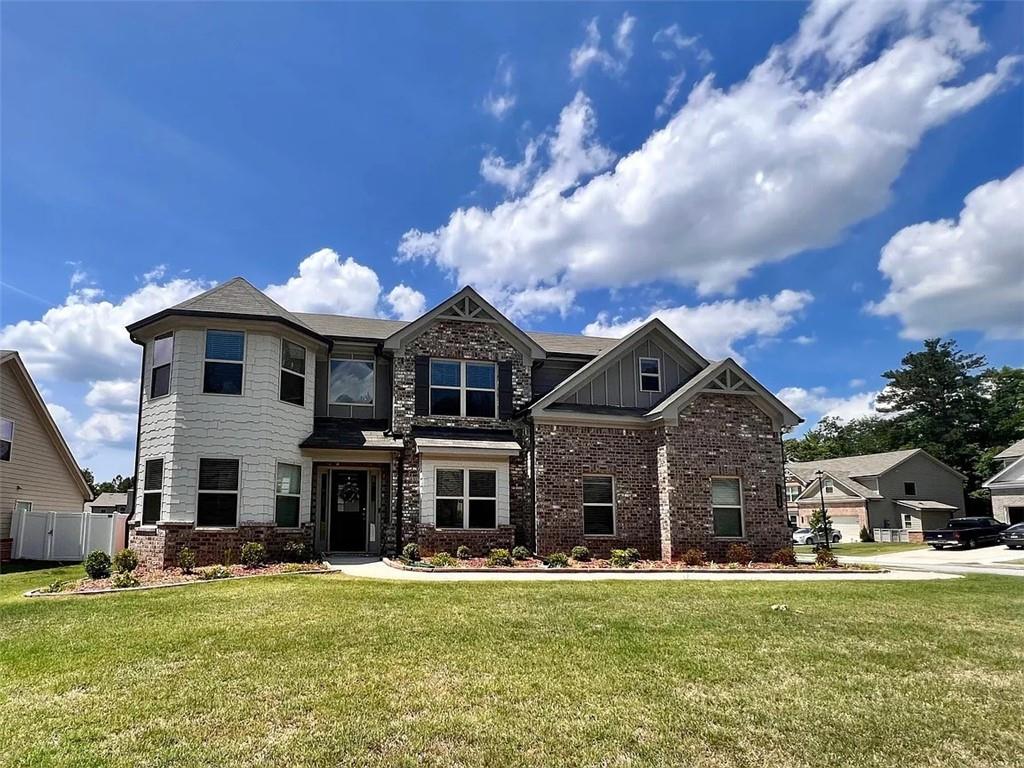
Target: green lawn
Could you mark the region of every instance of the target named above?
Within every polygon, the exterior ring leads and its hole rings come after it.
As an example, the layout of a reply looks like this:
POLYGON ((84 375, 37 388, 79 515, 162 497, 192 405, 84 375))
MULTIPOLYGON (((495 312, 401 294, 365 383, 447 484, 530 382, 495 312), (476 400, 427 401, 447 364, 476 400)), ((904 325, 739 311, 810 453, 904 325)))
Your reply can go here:
POLYGON ((0 575, 0 764, 12 766, 741 766, 1019 766, 1024 749, 1024 581, 980 576, 954 581, 869 583, 645 582, 421 584, 354 580, 339 576, 286 576, 90 598, 22 599, 19 592, 79 570, 0 575), (772 603, 788 603, 789 612, 771 611, 772 603))
MULTIPOLYGON (((889 554, 907 551, 926 549, 921 543, 891 543, 857 542, 855 543, 847 543, 833 544, 832 549, 837 555, 858 556, 871 556, 889 554)), ((794 546, 795 551, 799 553, 812 553, 814 546, 794 546)))

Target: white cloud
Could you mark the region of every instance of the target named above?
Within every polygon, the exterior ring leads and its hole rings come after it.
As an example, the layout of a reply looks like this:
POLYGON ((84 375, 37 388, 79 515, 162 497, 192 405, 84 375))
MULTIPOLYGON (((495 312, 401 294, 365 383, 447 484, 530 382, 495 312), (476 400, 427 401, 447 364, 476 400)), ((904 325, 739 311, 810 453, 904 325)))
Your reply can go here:
POLYGON ((860 378, 852 378, 848 383, 849 388, 858 388, 864 386, 867 380, 860 378))
POLYGON ((812 344, 817 340, 815 336, 811 335, 798 335, 792 340, 797 344, 802 346, 806 346, 812 344))
POLYGON ((633 53, 632 33, 637 20, 627 12, 623 14, 614 32, 612 49, 601 48, 601 37, 597 17, 590 19, 585 28, 585 40, 577 47, 570 52, 570 71, 574 78, 581 78, 591 66, 596 65, 612 76, 620 76, 624 73, 633 53))
POLYGON ((59 428, 63 436, 67 439, 72 430, 76 428, 74 417, 70 410, 57 403, 47 402, 47 409, 59 428))
POLYGON ((403 284, 398 284, 386 295, 386 300, 390 308, 392 315, 399 319, 406 320, 412 320, 423 314, 425 310, 425 296, 421 292, 403 284))
POLYGON ((91 455, 96 449, 96 444, 113 447, 126 447, 134 441, 137 423, 137 415, 133 414, 102 412, 96 412, 91 415, 76 429, 75 434, 78 444, 86 446, 85 455, 91 455))
POLYGON ((167 271, 167 266, 164 264, 159 264, 143 274, 143 281, 147 283, 154 282, 163 278, 167 271))
POLYGON ((622 337, 654 318, 659 318, 699 352, 710 359, 730 357, 742 362, 743 357, 735 348, 740 342, 751 341, 760 342, 774 337, 792 325, 798 315, 813 299, 810 293, 784 290, 772 297, 764 296, 755 299, 729 300, 701 304, 695 307, 683 306, 661 308, 644 317, 628 319, 610 318, 604 314, 585 327, 583 332, 588 335, 622 337))
POLYGON ((882 300, 868 307, 873 314, 897 316, 902 324, 902 337, 918 339, 960 330, 976 330, 996 339, 1024 338, 1024 170, 1023 166, 1005 179, 988 182, 968 193, 958 220, 947 219, 910 225, 896 233, 882 249, 879 267, 890 283, 888 292, 882 300))
POLYGON ((508 56, 503 54, 499 59, 496 72, 494 85, 483 101, 483 109, 500 121, 513 109, 517 101, 517 97, 513 89, 514 75, 514 68, 508 56))
POLYGON ((342 261, 338 253, 329 248, 323 248, 305 258, 298 266, 298 275, 290 278, 282 285, 271 284, 264 289, 266 294, 290 311, 330 313, 369 316, 375 315, 380 292, 380 283, 374 270, 358 263, 350 257, 342 261))
POLYGON ((886 416, 876 411, 876 401, 879 391, 862 392, 846 397, 829 396, 826 387, 816 387, 809 389, 798 387, 786 387, 776 393, 777 397, 806 420, 808 424, 813 424, 825 417, 835 417, 847 422, 853 419, 868 416, 886 416))
POLYGON ((137 379, 117 379, 93 382, 84 400, 86 405, 95 409, 133 413, 137 412, 139 392, 139 383, 137 379))
MULTIPOLYGON (((879 17, 870 32, 835 31, 867 28, 843 21, 861 6, 837 6, 817 39, 809 22, 792 41, 777 47, 740 82, 726 90, 716 88, 710 76, 701 81, 666 125, 605 172, 587 179, 584 164, 562 164, 552 185, 553 157, 524 192, 491 208, 477 206, 455 210, 444 225, 432 231, 409 230, 402 238, 400 254, 432 261, 464 283, 473 283, 489 295, 558 287, 566 292, 668 281, 695 286, 701 295, 730 292, 757 267, 837 242, 848 227, 882 210, 889 200, 890 188, 925 132, 978 104, 1010 80, 1016 60, 1003 58, 994 71, 963 82, 959 77, 973 48, 969 9, 927 6, 921 13, 879 17), (856 64, 859 41, 889 31, 902 33, 878 38, 887 44, 872 60, 856 64)), ((593 111, 580 93, 567 109, 586 104, 586 140, 597 146, 593 111)), ((816 5, 809 15, 825 13, 816 5)))
POLYGON ((685 68, 674 76, 670 78, 665 95, 660 104, 656 107, 655 116, 659 119, 670 112, 681 90, 682 84, 686 76, 685 68))
POLYGON ((526 188, 532 177, 536 164, 538 150, 542 141, 536 139, 528 142, 523 158, 520 162, 512 164, 500 157, 490 153, 481 160, 480 171, 482 177, 488 182, 502 187, 509 193, 516 193, 526 188))
POLYGON ((672 60, 678 57, 682 51, 690 49, 701 64, 705 66, 709 65, 713 59, 709 51, 699 44, 700 36, 685 36, 677 23, 658 30, 653 37, 652 41, 658 50, 659 55, 666 60, 672 60))

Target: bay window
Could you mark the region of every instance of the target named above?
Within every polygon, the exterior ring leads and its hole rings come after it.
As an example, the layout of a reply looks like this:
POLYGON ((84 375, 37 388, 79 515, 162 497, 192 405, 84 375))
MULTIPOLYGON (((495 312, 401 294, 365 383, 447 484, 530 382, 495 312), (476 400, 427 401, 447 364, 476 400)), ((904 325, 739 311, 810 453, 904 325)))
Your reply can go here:
POLYGON ((238 331, 207 330, 206 335, 204 369, 203 392, 213 394, 242 395, 245 343, 245 333, 238 331))
POLYGON ((199 462, 199 473, 196 523, 198 527, 237 527, 239 477, 239 459, 201 458, 199 462))

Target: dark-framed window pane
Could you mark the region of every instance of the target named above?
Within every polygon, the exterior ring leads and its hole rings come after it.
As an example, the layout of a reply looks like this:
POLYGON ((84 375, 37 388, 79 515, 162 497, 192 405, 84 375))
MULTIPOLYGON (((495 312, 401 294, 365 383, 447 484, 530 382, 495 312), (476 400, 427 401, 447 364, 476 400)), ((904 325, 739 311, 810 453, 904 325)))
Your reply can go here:
POLYGON ((10 461, 12 448, 12 442, 7 440, 0 440, 0 461, 10 461))
POLYGON ((495 407, 496 399, 495 392, 491 391, 466 390, 466 415, 478 417, 494 417, 496 412, 495 407))
POLYGON ((224 331, 208 330, 206 336, 206 358, 215 360, 236 361, 240 362, 244 360, 244 344, 245 336, 243 332, 237 331, 224 331))
POLYGON ((493 499, 469 499, 469 528, 494 528, 496 525, 496 501, 493 499))
POLYGON ((169 394, 169 389, 171 366, 168 364, 152 368, 150 397, 159 397, 169 394))
POLYGON ((234 363, 212 362, 206 362, 204 370, 204 384, 203 389, 204 393, 225 394, 239 395, 242 391, 243 365, 234 363))
POLYGON ((466 386, 470 388, 489 389, 495 389, 495 367, 492 363, 482 364, 466 363, 466 386))
POLYGON ((724 507, 717 507, 713 509, 714 529, 714 535, 720 537, 742 537, 742 529, 741 512, 740 508, 724 507))
POLYGON ((304 399, 305 381, 304 377, 297 375, 286 370, 282 369, 281 373, 280 392, 280 399, 285 402, 301 406, 304 405, 304 399))
POLYGON ((239 475, 239 461, 235 459, 205 459, 200 459, 198 487, 200 491, 209 490, 237 491, 239 475))
POLYGON ((276 525, 280 527, 298 527, 299 513, 299 498, 296 496, 277 496, 275 516, 276 525))
POLYGON ((472 498, 496 498, 496 472, 491 470, 469 470, 469 490, 468 495, 472 498))
POLYGON ((143 507, 142 522, 145 524, 159 522, 160 516, 162 493, 158 492, 148 492, 143 494, 143 507))
POLYGON ((459 469, 438 469, 436 472, 436 486, 435 495, 439 497, 462 497, 464 489, 464 481, 463 470, 459 469))
POLYGON ((442 386, 459 387, 461 384, 461 366, 459 362, 444 361, 432 360, 430 364, 430 384, 433 386, 442 386))
POLYGON ((299 374, 305 374, 305 361, 306 349, 300 345, 295 344, 287 340, 282 340, 282 367, 299 374))
POLYGON ((374 404, 375 368, 373 361, 363 360, 331 359, 330 364, 329 393, 329 403, 336 404, 369 405, 374 404))
POLYGON ((237 504, 238 498, 236 493, 199 493, 197 505, 197 525, 201 527, 235 527, 237 522, 237 504))
POLYGON ((432 415, 460 416, 460 394, 459 390, 432 388, 430 392, 431 403, 430 410, 432 415))
POLYGON ((614 533, 614 509, 612 505, 584 505, 584 535, 609 535, 614 533))
POLYGON ((145 466, 144 491, 158 491, 162 489, 162 485, 163 459, 146 460, 145 466))
POLYGON ((436 501, 436 527, 441 528, 463 528, 463 499, 438 498, 436 501))
POLYGON ((716 506, 737 507, 741 506, 741 500, 740 483, 739 479, 733 478, 717 478, 712 480, 712 505, 716 506))
POLYGON ((609 476, 583 477, 583 496, 584 504, 609 504, 613 503, 613 479, 609 476))
POLYGON ((173 334, 166 334, 155 339, 153 347, 153 366, 169 365, 172 361, 173 349, 173 334))

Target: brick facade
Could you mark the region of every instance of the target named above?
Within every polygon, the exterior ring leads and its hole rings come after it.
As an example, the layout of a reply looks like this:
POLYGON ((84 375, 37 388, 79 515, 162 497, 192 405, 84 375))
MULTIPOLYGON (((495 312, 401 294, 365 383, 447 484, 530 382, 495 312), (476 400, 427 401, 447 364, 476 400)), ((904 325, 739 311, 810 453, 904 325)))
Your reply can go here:
POLYGON ((288 529, 279 529, 274 526, 256 525, 244 525, 228 530, 206 530, 194 528, 190 523, 165 523, 152 527, 132 526, 129 531, 128 546, 136 551, 143 563, 150 567, 166 568, 178 566, 178 554, 182 548, 187 546, 195 551, 198 566, 224 563, 228 560, 238 561, 242 545, 250 541, 262 542, 266 546, 268 559, 282 559, 284 544, 291 542, 303 542, 312 545, 313 529, 312 524, 304 524, 300 530, 288 529))
POLYGON ((459 546, 468 546, 473 556, 485 556, 492 548, 505 548, 511 550, 515 545, 516 532, 514 526, 500 526, 495 529, 473 529, 465 530, 437 529, 428 525, 418 525, 415 534, 415 538, 421 549, 421 555, 425 557, 441 552, 446 552, 454 556, 459 546))
POLYGON ((10 562, 13 549, 13 539, 9 538, 0 539, 0 563, 10 562))

